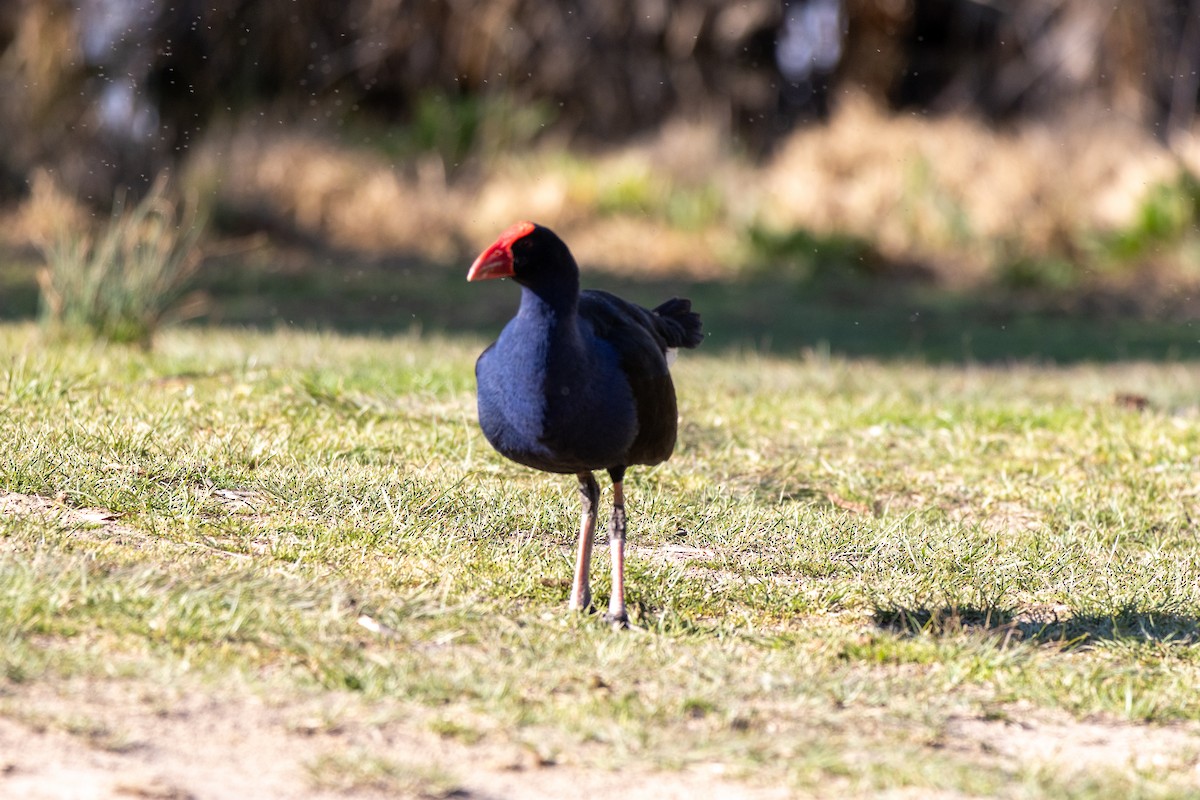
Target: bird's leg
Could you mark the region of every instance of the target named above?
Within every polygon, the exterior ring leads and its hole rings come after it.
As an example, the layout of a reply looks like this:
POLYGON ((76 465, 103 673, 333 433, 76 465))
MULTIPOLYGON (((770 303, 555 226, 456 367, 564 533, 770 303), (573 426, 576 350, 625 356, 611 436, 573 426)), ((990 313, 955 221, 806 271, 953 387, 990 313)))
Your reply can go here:
POLYGON ((623 493, 623 469, 610 471, 613 476, 613 507, 608 528, 608 535, 612 564, 612 591, 608 610, 604 620, 623 627, 629 625, 624 594, 624 551, 626 535, 626 518, 623 493))
POLYGON ((575 572, 569 604, 569 609, 579 611, 588 610, 591 606, 591 595, 589 583, 589 567, 597 517, 597 508, 599 497, 599 486, 593 475, 589 472, 578 473, 579 489, 582 501, 582 515, 578 542, 575 572))

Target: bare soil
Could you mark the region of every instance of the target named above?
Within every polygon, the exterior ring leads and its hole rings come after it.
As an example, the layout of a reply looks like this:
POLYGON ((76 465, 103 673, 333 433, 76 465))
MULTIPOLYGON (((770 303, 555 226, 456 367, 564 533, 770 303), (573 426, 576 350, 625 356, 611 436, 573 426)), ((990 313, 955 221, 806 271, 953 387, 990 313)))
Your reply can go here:
MULTIPOLYGON (((717 765, 675 772, 592 768, 568 763, 545 763, 528 747, 487 741, 470 745, 438 736, 416 721, 392 717, 392 709, 366 708, 354 697, 325 696, 276 704, 238 687, 220 691, 151 686, 134 682, 88 680, 63 684, 10 687, 0 703, 0 796, 47 800, 63 798, 152 798, 200 800, 239 797, 273 798, 394 797, 556 798, 620 796, 630 798, 743 798, 767 800, 795 796, 784 787, 751 786, 722 776, 717 765), (380 761, 417 774, 432 770, 447 777, 432 787, 399 779, 363 779, 326 789, 318 766, 326 759, 380 761)), ((1173 772, 1186 783, 1200 786, 1200 735, 1193 726, 1163 727, 1076 719, 1027 708, 1002 720, 952 719, 941 745, 990 763, 1042 764, 1058 773, 1103 770, 1173 772)), ((879 794, 881 798, 937 797, 946 800, 962 795, 898 790, 879 794)))
POLYGON ((952 720, 946 731, 946 747, 976 753, 985 759, 1011 763, 1042 763, 1060 773, 1084 773, 1097 771, 1175 773, 1187 783, 1200 787, 1200 734, 1194 726, 1155 726, 1099 720, 1075 720, 1064 714, 1018 708, 1016 714, 1000 720, 969 718, 952 720))
POLYGON ((274 705, 238 688, 219 693, 121 682, 88 681, 55 686, 42 685, 11 688, 0 709, 0 796, 45 800, 61 798, 165 798, 169 799, 387 797, 551 798, 620 796, 630 798, 781 798, 791 796, 783 788, 756 788, 721 778, 714 768, 666 773, 546 763, 527 747, 487 742, 471 745, 440 737, 411 720, 370 721, 389 716, 391 709, 367 708, 353 698, 333 696, 274 705), (397 777, 354 780, 326 789, 321 783, 337 783, 337 776, 324 775, 320 765, 331 758, 342 763, 375 761, 396 767, 397 777), (432 770, 446 777, 431 785, 403 777, 432 770))

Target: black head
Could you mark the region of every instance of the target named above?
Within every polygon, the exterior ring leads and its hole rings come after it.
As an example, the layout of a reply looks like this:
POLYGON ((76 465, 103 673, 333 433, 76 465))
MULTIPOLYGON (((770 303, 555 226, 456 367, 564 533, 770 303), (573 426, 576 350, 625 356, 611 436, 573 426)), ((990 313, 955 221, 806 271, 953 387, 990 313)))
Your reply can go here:
POLYGON ((511 226, 489 247, 483 251, 470 268, 467 278, 471 281, 510 277, 522 285, 537 291, 578 293, 578 267, 566 244, 550 229, 530 222, 520 222, 511 226))

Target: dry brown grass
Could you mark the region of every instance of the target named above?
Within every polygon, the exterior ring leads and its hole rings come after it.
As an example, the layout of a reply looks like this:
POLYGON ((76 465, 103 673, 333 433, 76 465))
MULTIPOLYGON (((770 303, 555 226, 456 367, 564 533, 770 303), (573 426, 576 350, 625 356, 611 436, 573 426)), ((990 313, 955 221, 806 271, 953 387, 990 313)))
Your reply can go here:
POLYGON ((92 223, 92 216, 84 205, 63 191, 47 171, 39 170, 32 176, 30 196, 2 227, 13 240, 33 246, 41 246, 51 241, 65 229, 79 231, 86 230, 92 223))
POLYGON ((190 165, 191 181, 208 187, 209 196, 229 213, 268 220, 333 246, 368 253, 404 251, 440 259, 462 257, 516 219, 529 218, 554 227, 569 239, 581 260, 623 272, 670 271, 709 275, 723 271, 736 244, 735 227, 723 223, 682 231, 648 214, 601 212, 603 190, 623 181, 643 182, 656 192, 662 183, 685 190, 720 179, 722 195, 745 168, 721 150, 720 138, 704 126, 669 125, 660 136, 620 151, 583 159, 553 151, 504 156, 489 164, 448 177, 447 168, 435 154, 400 164, 369 148, 345 146, 313 134, 286 132, 264 134, 253 126, 212 138, 190 165))
MULTIPOLYGON (((252 123, 211 135, 188 164, 189 181, 220 208, 226 219, 242 217, 292 230, 330 246, 371 254, 400 251, 441 260, 463 258, 515 219, 530 218, 559 229, 584 263, 628 274, 647 272, 711 276, 732 274, 746 258, 745 233, 751 226, 861 237, 889 262, 924 266, 949 286, 986 284, 1013 257, 1066 257, 1078 262, 1080 242, 1093 233, 1130 225, 1152 186, 1175 179, 1183 169, 1200 170, 1200 138, 1168 150, 1132 123, 1111 117, 1079 118, 1055 125, 1031 123, 1004 133, 961 115, 937 118, 885 112, 864 97, 844 97, 829 124, 798 129, 769 161, 756 165, 737 155, 720 125, 676 122, 641 141, 612 151, 582 155, 553 146, 473 160, 464 168, 448 169, 437 154, 399 158, 371 146, 346 144, 335 137, 252 123), (711 203, 686 225, 672 215, 672 203, 697 199, 711 203)), ((78 212, 39 183, 11 231, 34 239, 50 220, 78 212)))
POLYGON ((253 213, 320 239, 333 246, 369 252, 410 249, 442 256, 449 237, 458 225, 455 201, 442 171, 425 169, 405 170, 397 169, 381 155, 366 149, 346 147, 306 133, 287 131, 265 133, 252 125, 236 131, 213 136, 190 165, 192 180, 206 185, 213 201, 236 213, 253 213))
POLYGON ((828 125, 798 131, 766 170, 762 212, 771 225, 806 227, 818 233, 848 233, 866 238, 890 258, 931 263, 950 281, 976 280, 994 263, 999 247, 1039 255, 1060 251, 1087 231, 1109 229, 1129 224, 1149 187, 1178 175, 1179 160, 1133 124, 1117 119, 1080 119, 1054 126, 1030 124, 1010 132, 998 132, 968 118, 886 114, 862 98, 847 98, 828 125))

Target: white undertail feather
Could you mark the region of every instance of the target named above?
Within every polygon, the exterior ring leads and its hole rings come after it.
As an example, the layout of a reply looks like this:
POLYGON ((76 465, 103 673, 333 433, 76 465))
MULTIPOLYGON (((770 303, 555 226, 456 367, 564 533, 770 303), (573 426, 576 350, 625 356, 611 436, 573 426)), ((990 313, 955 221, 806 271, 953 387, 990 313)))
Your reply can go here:
POLYGON ((677 358, 678 348, 666 348, 665 352, 665 356, 668 367, 672 366, 675 362, 677 358))

